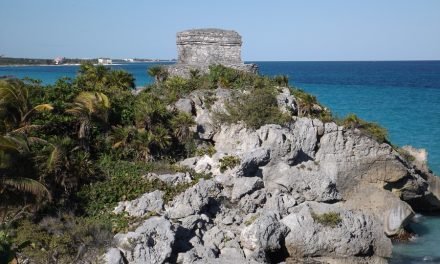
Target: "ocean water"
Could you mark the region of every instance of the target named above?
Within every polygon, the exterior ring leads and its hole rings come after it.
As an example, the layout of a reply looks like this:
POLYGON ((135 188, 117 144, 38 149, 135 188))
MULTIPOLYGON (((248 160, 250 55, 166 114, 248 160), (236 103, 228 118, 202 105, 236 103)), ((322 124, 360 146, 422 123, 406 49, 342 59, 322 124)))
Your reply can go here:
MULTIPOLYGON (((366 120, 377 122, 388 129, 390 140, 398 146, 409 145, 419 148, 424 148, 429 152, 428 160, 430 167, 435 173, 440 174, 440 61, 401 61, 397 62, 256 62, 259 66, 261 74, 268 75, 287 74, 293 85, 317 96, 320 102, 327 106, 337 115, 342 117, 349 113, 354 113, 366 120)), ((419 235, 415 241, 408 243, 395 245, 392 263, 440 263, 440 216, 417 216, 417 221, 410 225, 419 235)), ((17 77, 28 77, 40 79, 47 84, 53 83, 60 77, 74 77, 79 66, 24 66, 22 67, 0 67, 0 75, 13 75, 17 77)), ((128 70, 136 77, 136 86, 143 86, 153 81, 146 73, 147 68, 158 63, 136 63, 134 64, 112 65, 112 68, 128 70)))

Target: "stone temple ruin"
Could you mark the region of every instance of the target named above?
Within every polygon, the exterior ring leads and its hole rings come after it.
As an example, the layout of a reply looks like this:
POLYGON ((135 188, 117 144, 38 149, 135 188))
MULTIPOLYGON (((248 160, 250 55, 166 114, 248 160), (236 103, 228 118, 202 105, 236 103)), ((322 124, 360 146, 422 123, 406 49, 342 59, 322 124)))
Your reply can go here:
POLYGON ((169 75, 187 77, 190 75, 190 70, 197 69, 203 72, 207 72, 210 65, 220 64, 229 67, 244 71, 256 73, 258 69, 255 64, 244 64, 241 58, 241 52, 242 38, 236 31, 217 29, 193 29, 177 33, 177 40, 178 60, 176 64, 168 67, 169 75))

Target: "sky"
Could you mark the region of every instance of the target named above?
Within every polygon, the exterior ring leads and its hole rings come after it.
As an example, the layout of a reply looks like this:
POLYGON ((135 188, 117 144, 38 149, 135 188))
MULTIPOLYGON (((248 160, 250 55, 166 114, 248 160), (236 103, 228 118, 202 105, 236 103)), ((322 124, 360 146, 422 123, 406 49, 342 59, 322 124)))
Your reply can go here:
POLYGON ((245 61, 329 61, 352 60, 440 60, 440 0, 273 0, 269 1, 251 0, 222 0, 218 1, 198 0, 163 0, 159 1, 131 0, 0 0, 0 55, 15 57, 52 58, 59 56, 74 58, 93 58, 100 57, 123 58, 152 58, 171 59, 177 57, 175 42, 176 32, 193 28, 217 28, 237 30, 243 37, 242 56, 245 61))

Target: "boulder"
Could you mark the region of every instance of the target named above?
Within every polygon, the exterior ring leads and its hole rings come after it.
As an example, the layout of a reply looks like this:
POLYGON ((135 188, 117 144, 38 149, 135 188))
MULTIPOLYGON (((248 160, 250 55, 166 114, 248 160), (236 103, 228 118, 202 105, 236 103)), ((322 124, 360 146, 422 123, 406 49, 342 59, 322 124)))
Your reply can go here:
POLYGON ((264 205, 264 209, 266 210, 273 211, 277 212, 283 217, 291 213, 293 209, 297 204, 299 202, 304 202, 304 200, 301 200, 297 194, 295 198, 295 196, 289 193, 282 193, 278 191, 275 191, 271 193, 268 193, 266 198, 267 200, 265 204, 264 205))
POLYGON ((125 234, 117 234, 114 238, 114 242, 118 249, 120 249, 129 263, 135 264, 152 263, 166 263, 170 258, 172 251, 172 247, 175 240, 175 234, 169 221, 162 217, 152 217, 147 220, 133 232, 129 232, 125 234))
POLYGON ((242 177, 244 178, 239 178, 235 179, 234 184, 234 186, 232 190, 232 200, 237 200, 244 196, 244 195, 249 194, 255 191, 264 187, 264 184, 262 179, 258 177, 242 177))
POLYGON ((235 155, 246 152, 250 152, 260 147, 260 140, 257 134, 252 130, 247 128, 242 124, 232 124, 230 125, 222 125, 218 133, 217 132, 213 138, 215 144, 215 148, 217 152, 225 153, 231 155, 235 155))
POLYGON ((266 188, 269 192, 274 192, 278 190, 287 193, 296 193, 303 197, 306 201, 336 201, 341 199, 341 195, 339 193, 334 180, 331 176, 326 173, 326 168, 321 166, 318 162, 308 161, 295 166, 291 166, 284 162, 280 162, 266 166, 262 169, 264 183, 266 188))
POLYGON ((349 197, 343 207, 354 209, 359 209, 365 212, 370 212, 376 215, 377 218, 382 220, 383 229, 386 235, 390 236, 398 234, 409 222, 414 215, 414 212, 410 206, 390 192, 376 187, 370 184, 364 184, 356 188, 349 197))
POLYGON ((140 198, 130 201, 119 202, 117 207, 112 211, 117 214, 124 212, 127 212, 129 216, 141 217, 150 212, 161 213, 163 210, 164 205, 163 198, 164 192, 157 190, 152 192, 144 194, 140 198))
POLYGON ((253 192, 253 193, 243 196, 239 201, 237 205, 238 209, 245 214, 249 214, 258 211, 256 210, 263 207, 266 201, 266 191, 265 189, 261 189, 259 190, 253 192))
POLYGON ((282 246, 282 242, 289 231, 289 228, 279 222, 278 217, 274 212, 268 212, 259 217, 251 224, 243 229, 240 236, 241 245, 245 250, 247 258, 263 262, 267 261, 266 253, 280 251, 282 246))
POLYGON ((246 176, 248 177, 257 175, 261 165, 262 166, 263 166, 267 164, 270 160, 270 152, 268 149, 264 148, 259 148, 242 154, 241 160, 241 164, 239 166, 237 174, 239 176, 246 176))
POLYGON ((294 208, 291 214, 280 221, 290 229, 290 233, 286 236, 285 243, 290 256, 297 257, 306 257, 323 256, 335 257, 368 256, 375 255, 381 257, 390 257, 392 248, 391 241, 384 234, 380 221, 371 216, 360 211, 348 210, 343 208, 338 204, 326 204, 314 202, 306 202, 294 208), (322 217, 326 213, 332 215, 337 218, 327 222, 324 220, 319 221, 317 216, 322 217))
POLYGON ((183 218, 192 215, 197 214, 202 212, 205 206, 209 204, 210 200, 215 199, 221 192, 220 185, 212 180, 205 180, 201 179, 198 183, 179 195, 175 197, 166 211, 168 216, 173 219, 183 218))
POLYGON ((104 264, 126 264, 126 262, 124 259, 123 255, 119 249, 115 248, 109 248, 106 253, 103 255, 102 260, 104 264))
POLYGON ((405 178, 409 173, 404 164, 400 160, 396 158, 397 154, 390 145, 384 143, 380 144, 376 141, 364 135, 359 131, 355 130, 344 131, 341 127, 335 127, 335 125, 327 123, 325 128, 327 132, 320 138, 320 147, 316 154, 316 159, 325 170, 326 174, 335 179, 336 186, 341 193, 349 192, 361 182, 376 184, 378 186, 382 186, 388 183, 392 183, 397 182, 405 178))
POLYGON ((175 103, 175 107, 178 111, 187 113, 191 115, 194 111, 194 103, 191 99, 185 98, 181 98, 175 103))
POLYGON ((288 163, 293 163, 297 156, 299 151, 300 147, 295 144, 296 140, 295 136, 290 129, 282 127, 278 125, 269 124, 261 127, 256 131, 260 143, 259 146, 260 147, 270 150, 270 156, 272 163, 280 159, 288 163))

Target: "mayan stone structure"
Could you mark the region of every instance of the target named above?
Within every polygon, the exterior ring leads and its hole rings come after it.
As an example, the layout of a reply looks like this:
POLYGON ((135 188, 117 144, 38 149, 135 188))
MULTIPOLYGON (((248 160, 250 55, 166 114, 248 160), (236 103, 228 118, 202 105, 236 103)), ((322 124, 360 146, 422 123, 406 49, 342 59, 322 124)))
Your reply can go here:
POLYGON ((170 74, 179 76, 188 77, 191 69, 197 69, 203 72, 207 72, 210 65, 218 64, 237 69, 250 72, 256 72, 258 67, 254 64, 244 64, 241 58, 241 50, 242 40, 240 35, 236 32, 231 30, 211 29, 194 29, 177 33, 177 42, 178 59, 177 64, 173 65, 168 68, 170 74))

